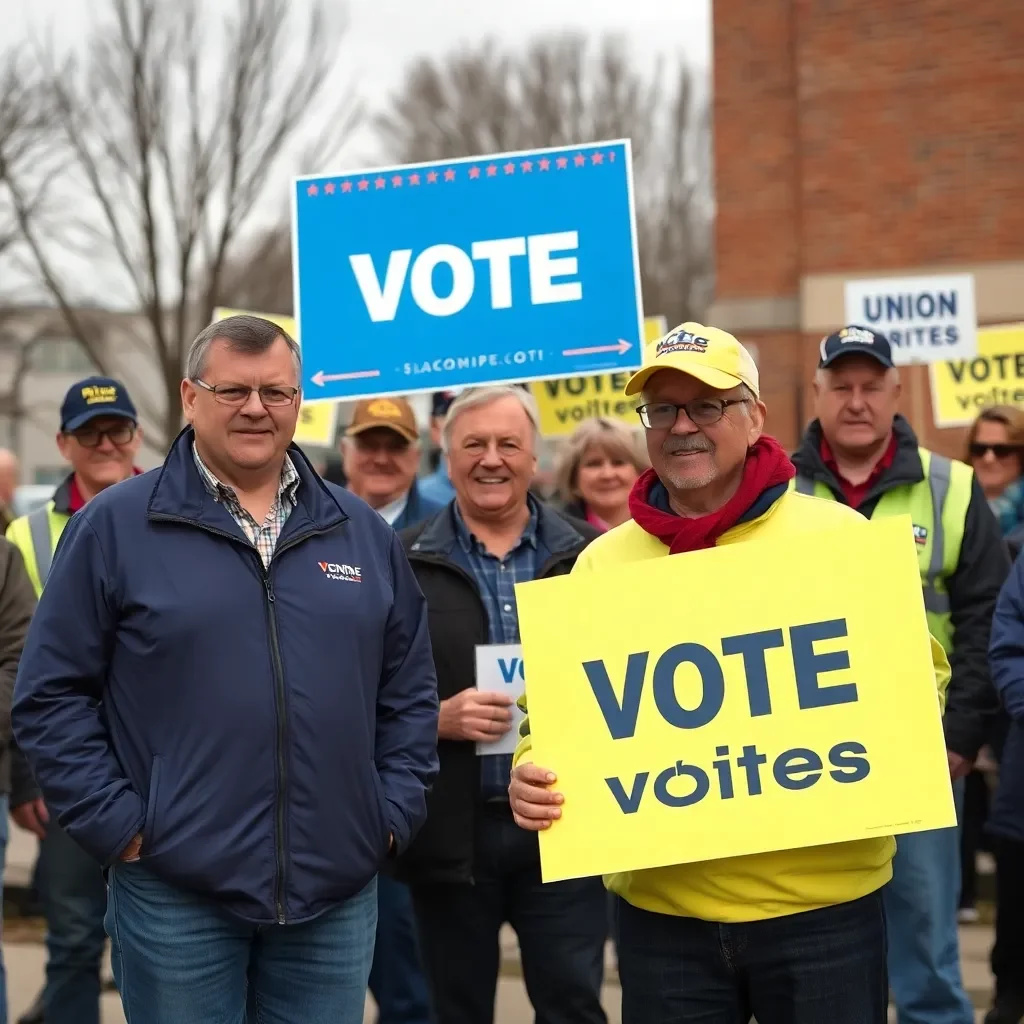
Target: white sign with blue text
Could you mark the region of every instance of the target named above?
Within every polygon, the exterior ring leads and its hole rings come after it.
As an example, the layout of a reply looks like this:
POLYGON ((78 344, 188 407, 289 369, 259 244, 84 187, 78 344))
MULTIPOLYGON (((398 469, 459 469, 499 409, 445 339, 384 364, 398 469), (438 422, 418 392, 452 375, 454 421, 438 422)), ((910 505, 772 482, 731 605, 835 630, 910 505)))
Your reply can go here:
POLYGON ((845 319, 847 324, 868 327, 886 336, 891 344, 894 363, 903 365, 973 358, 977 352, 977 326, 973 274, 950 274, 897 278, 849 280, 845 283, 845 319))
POLYGON ((296 179, 293 200, 293 245, 296 315, 302 340, 304 400, 309 401, 410 393, 476 385, 590 375, 634 368, 641 364, 643 320, 636 238, 630 144, 629 140, 296 179))
MULTIPOLYGON (((476 646, 476 685, 478 690, 504 693, 514 701, 518 701, 525 691, 525 680, 521 644, 490 644, 476 646)), ((519 738, 519 727, 525 716, 514 703, 512 707, 513 716, 511 729, 498 740, 491 742, 477 742, 477 755, 513 754, 519 738)))

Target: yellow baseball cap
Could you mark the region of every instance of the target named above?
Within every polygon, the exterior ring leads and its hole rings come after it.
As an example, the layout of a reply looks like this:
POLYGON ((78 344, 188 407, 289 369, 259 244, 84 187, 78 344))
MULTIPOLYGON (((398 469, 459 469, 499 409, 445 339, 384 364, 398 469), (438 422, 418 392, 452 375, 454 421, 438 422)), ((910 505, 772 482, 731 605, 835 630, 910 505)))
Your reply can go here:
POLYGON ((643 367, 632 375, 625 388, 625 396, 638 394, 652 375, 662 369, 674 369, 697 379, 717 390, 726 391, 745 383, 755 396, 759 396, 759 377, 757 368, 749 352, 730 333, 694 322, 686 322, 674 328, 662 337, 645 346, 643 367))

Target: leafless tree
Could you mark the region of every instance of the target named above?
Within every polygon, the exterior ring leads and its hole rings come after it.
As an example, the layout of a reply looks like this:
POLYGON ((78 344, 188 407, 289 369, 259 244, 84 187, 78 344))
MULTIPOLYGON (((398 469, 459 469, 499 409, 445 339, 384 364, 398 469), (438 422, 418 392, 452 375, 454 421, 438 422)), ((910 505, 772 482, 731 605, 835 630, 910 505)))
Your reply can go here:
POLYGON ((0 190, 5 190, 27 264, 63 317, 66 328, 104 372, 116 373, 164 427, 156 445, 167 445, 180 426, 178 388, 187 346, 223 294, 226 270, 245 244, 255 207, 280 172, 287 151, 314 127, 322 156, 330 155, 353 126, 357 112, 349 94, 328 96, 344 27, 336 0, 312 0, 304 27, 287 0, 235 0, 233 12, 219 24, 200 0, 108 0, 108 18, 97 26, 82 59, 59 60, 50 49, 40 53, 46 116, 57 144, 44 166, 20 167, 5 159, 0 138, 0 190), (113 297, 113 305, 140 311, 142 362, 111 366, 111 354, 81 315, 82 300, 113 297), (37 197, 43 193, 50 207, 44 217, 37 197), (325 115, 311 122, 310 110, 325 115))
POLYGON ((710 133, 705 108, 695 100, 690 71, 681 60, 670 68, 661 63, 646 74, 636 68, 622 39, 610 36, 594 47, 581 35, 540 38, 522 51, 502 51, 492 42, 455 52, 440 60, 422 59, 410 67, 389 108, 374 119, 388 157, 399 162, 424 161, 628 137, 632 141, 638 228, 645 307, 650 314, 663 314, 674 324, 700 315, 711 296, 711 212, 710 133))

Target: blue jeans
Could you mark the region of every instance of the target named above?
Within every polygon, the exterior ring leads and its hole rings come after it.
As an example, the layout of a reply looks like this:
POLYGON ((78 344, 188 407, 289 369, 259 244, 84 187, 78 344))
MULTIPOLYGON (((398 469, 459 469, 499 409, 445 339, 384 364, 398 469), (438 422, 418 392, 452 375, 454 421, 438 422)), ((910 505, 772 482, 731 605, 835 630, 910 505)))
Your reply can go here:
POLYGON ((427 984, 422 971, 410 893, 405 885, 382 873, 378 878, 378 919, 372 967, 369 978, 369 988, 378 1006, 378 1024, 431 1024, 432 1019, 427 984))
POLYGON ((618 907, 618 956, 622 993, 622 1024, 747 1024, 753 1014, 759 1024, 886 1024, 888 996, 886 971, 884 910, 880 892, 851 902, 783 917, 746 923, 724 924, 647 912, 620 900, 618 907))
POLYGON ((166 884, 149 871, 143 862, 115 865, 111 871, 106 927, 112 941, 112 964, 127 1024, 362 1024, 377 914, 375 881, 341 905, 308 922, 294 925, 255 926, 226 914, 212 902, 166 884))
POLYGON ((106 906, 106 888, 101 868, 52 818, 40 846, 40 867, 43 879, 41 898, 47 922, 47 961, 44 1000, 46 1024, 100 1024, 101 965, 106 939, 103 926, 103 918, 106 906))
MULTIPOLYGON (((889 969, 894 1002, 897 1008, 899 1024, 973 1024, 973 1007, 963 988, 960 965, 957 916, 960 884, 960 837, 956 827, 897 836, 897 853, 893 863, 893 879, 884 889, 889 945, 889 969)), ((962 808, 965 782, 960 779, 953 787, 958 817, 962 808)))
MULTIPOLYGON (((0 880, 4 874, 6 849, 8 838, 8 819, 9 797, 3 793, 0 797, 0 880)), ((0 915, 0 1024, 7 1024, 8 1017, 7 1008, 6 976, 3 959, 2 946, 2 915, 0 915)))

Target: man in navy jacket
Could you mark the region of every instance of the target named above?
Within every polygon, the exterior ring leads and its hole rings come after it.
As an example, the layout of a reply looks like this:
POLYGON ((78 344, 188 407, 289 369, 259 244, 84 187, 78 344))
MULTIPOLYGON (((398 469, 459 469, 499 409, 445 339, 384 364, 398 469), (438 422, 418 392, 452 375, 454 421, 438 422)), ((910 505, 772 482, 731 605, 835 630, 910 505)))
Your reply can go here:
POLYGON ((990 658, 992 678, 1010 722, 1000 762, 998 787, 989 813, 988 830, 994 838, 997 875, 997 896, 995 940, 991 961, 995 982, 995 1000, 985 1024, 1017 1024, 1024 1016, 1024 559, 1017 557, 1013 569, 1000 594, 992 624, 990 658))
POLYGON ((299 408, 299 354, 295 343, 267 320, 235 316, 204 329, 193 345, 181 391, 188 427, 176 438, 163 467, 106 490, 68 522, 27 640, 15 691, 13 728, 51 807, 71 836, 109 870, 108 921, 114 971, 129 1024, 168 1024, 265 1018, 279 1024, 356 1024, 361 1021, 376 918, 375 876, 383 860, 406 848, 425 817, 425 793, 436 771, 437 695, 424 601, 394 532, 363 502, 319 478, 291 441, 299 408))

